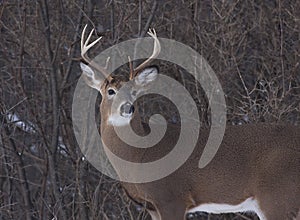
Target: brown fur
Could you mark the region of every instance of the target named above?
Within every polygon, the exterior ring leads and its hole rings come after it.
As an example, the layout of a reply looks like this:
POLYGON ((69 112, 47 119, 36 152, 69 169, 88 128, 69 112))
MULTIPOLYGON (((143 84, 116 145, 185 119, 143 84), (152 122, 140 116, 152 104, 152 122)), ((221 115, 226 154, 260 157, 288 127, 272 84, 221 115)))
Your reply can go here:
MULTIPOLYGON (((124 188, 133 199, 140 203, 146 204, 153 220, 183 220, 187 210, 202 204, 213 203, 236 205, 251 197, 258 201, 260 207, 267 220, 284 220, 299 219, 299 215, 300 199, 300 127, 289 125, 255 124, 237 126, 227 126, 221 146, 212 161, 203 169, 198 169, 198 163, 209 134, 209 129, 200 129, 198 142, 192 154, 182 166, 170 175, 162 179, 147 183, 136 184, 128 183, 123 183, 124 188)), ((108 122, 112 100, 107 98, 107 91, 110 87, 117 91, 126 82, 121 80, 109 80, 98 90, 102 93, 101 114, 101 134, 103 143, 116 155, 128 161, 143 163, 156 160, 169 153, 175 145, 180 131, 180 125, 169 124, 166 134, 160 142, 155 146, 145 149, 134 148, 120 140, 113 127, 108 122)), ((131 121, 131 127, 141 135, 147 135, 150 129, 143 123, 139 114, 138 106, 135 106, 135 111, 131 121)), ((125 102, 131 91, 136 90, 134 81, 130 81, 132 88, 128 87, 127 94, 122 94, 125 102)), ((194 131, 189 131, 190 136, 199 135, 194 131)), ((118 174, 122 176, 117 167, 115 167, 118 174)), ((134 169, 130 175, 135 175, 134 169)), ((111 161, 113 166, 115 162, 111 161)))

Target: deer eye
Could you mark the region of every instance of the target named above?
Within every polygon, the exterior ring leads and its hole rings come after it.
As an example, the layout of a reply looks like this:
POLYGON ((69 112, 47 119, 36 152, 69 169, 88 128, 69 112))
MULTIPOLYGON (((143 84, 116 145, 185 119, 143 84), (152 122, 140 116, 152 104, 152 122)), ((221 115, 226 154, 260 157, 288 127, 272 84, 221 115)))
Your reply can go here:
POLYGON ((114 89, 108 89, 108 91, 107 91, 109 96, 111 96, 117 93, 116 92, 114 89))

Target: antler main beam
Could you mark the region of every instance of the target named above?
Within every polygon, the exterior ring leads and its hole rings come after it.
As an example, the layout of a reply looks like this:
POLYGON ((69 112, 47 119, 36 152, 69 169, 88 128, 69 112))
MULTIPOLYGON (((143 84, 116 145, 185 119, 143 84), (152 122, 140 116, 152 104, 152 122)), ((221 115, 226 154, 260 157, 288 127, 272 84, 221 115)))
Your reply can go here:
POLYGON ((107 78, 110 74, 107 70, 107 65, 109 58, 109 56, 106 62, 106 67, 103 67, 99 65, 94 61, 92 61, 89 57, 87 53, 90 48, 91 48, 101 40, 102 36, 97 39, 89 44, 90 39, 95 29, 92 29, 92 30, 89 34, 86 40, 84 40, 85 38, 85 34, 87 26, 86 24, 82 32, 81 39, 81 57, 92 67, 96 70, 97 70, 107 78))
MULTIPOLYGON (((159 41, 157 37, 157 35, 155 29, 149 29, 148 34, 154 39, 154 43, 153 52, 151 56, 141 64, 137 67, 135 69, 131 68, 130 77, 130 79, 133 79, 139 72, 153 61, 159 54, 161 50, 161 46, 159 41)), ((130 59, 129 62, 131 62, 130 59)), ((131 63, 130 65, 132 65, 131 63)))

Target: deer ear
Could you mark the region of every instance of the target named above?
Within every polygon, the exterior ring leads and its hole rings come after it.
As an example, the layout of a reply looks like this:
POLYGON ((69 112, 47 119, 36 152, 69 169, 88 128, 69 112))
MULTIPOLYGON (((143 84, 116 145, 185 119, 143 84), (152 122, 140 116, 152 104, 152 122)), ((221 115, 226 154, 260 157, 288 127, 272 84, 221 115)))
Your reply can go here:
POLYGON ((100 91, 101 86, 103 82, 100 78, 97 77, 92 69, 87 65, 81 62, 80 65, 82 72, 83 70, 83 75, 84 79, 88 86, 89 86, 99 91, 100 91))
POLYGON ((159 73, 158 67, 154 66, 152 66, 144 69, 139 73, 135 79, 136 84, 141 85, 145 85, 155 80, 157 77, 158 71, 159 73))

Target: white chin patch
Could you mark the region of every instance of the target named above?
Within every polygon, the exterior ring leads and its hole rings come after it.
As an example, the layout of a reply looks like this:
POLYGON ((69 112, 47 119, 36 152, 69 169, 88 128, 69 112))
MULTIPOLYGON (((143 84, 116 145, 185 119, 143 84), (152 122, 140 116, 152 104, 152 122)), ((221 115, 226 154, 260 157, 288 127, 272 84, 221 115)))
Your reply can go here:
POLYGON ((115 126, 125 126, 130 124, 131 117, 131 113, 130 115, 126 115, 126 117, 121 116, 121 115, 114 114, 110 116, 109 116, 108 120, 108 124, 115 126))
POLYGON ((132 115, 132 114, 123 113, 121 117, 123 117, 127 119, 129 118, 130 119, 132 115))

